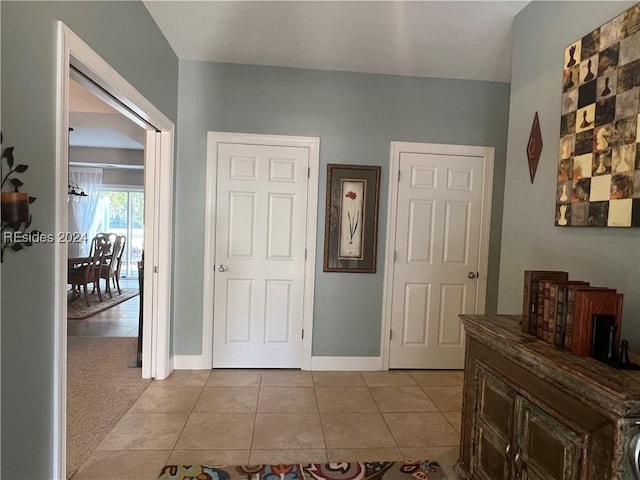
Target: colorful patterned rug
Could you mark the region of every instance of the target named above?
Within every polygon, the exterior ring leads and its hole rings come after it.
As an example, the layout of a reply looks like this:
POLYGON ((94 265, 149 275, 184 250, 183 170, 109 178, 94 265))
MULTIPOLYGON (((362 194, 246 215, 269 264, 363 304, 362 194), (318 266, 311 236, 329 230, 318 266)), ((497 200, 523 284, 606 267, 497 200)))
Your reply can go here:
MULTIPOLYGON (((72 301, 68 301, 67 305, 68 312, 67 319, 83 319, 105 310, 132 298, 139 294, 139 288, 122 288, 122 294, 118 294, 117 290, 112 291, 113 298, 109 298, 109 293, 102 292, 103 301, 100 303, 97 292, 89 294, 89 300, 90 306, 87 307, 83 293, 77 298, 72 301)), ((70 300, 71 293, 68 290, 68 300, 70 300)))
POLYGON ((425 460, 412 462, 375 462, 273 465, 225 466, 210 466, 198 465, 184 466, 168 465, 163 468, 158 480, 382 480, 447 480, 437 462, 425 460))

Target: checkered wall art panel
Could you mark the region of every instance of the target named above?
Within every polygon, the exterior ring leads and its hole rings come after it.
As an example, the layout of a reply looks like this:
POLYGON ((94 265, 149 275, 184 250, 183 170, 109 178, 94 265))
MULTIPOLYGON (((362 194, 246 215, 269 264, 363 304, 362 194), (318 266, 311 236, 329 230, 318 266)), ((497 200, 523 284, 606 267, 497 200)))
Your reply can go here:
POLYGON ((555 222, 556 226, 640 227, 640 4, 639 3, 567 47, 564 54, 559 162, 557 184, 555 222))

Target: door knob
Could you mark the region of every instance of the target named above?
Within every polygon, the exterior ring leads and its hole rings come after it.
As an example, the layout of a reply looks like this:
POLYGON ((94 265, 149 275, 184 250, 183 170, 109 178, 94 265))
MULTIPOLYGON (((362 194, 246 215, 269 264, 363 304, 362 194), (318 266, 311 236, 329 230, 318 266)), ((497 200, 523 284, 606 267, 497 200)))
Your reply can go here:
POLYGON ((468 272, 468 278, 470 279, 474 279, 478 278, 479 274, 479 272, 468 272))
POLYGON ((217 269, 219 272, 223 272, 227 271, 228 267, 226 265, 222 264, 221 264, 219 265, 218 265, 217 269))

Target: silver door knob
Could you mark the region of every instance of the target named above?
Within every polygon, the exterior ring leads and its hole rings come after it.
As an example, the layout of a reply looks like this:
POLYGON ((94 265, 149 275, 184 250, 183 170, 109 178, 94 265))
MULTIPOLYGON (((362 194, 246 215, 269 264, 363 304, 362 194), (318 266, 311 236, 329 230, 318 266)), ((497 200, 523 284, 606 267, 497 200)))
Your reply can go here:
POLYGON ((470 279, 474 279, 478 278, 479 274, 479 272, 468 272, 468 278, 470 279))
POLYGON ((217 269, 219 272, 223 272, 227 271, 227 266, 223 264, 219 264, 221 265, 218 265, 217 269))

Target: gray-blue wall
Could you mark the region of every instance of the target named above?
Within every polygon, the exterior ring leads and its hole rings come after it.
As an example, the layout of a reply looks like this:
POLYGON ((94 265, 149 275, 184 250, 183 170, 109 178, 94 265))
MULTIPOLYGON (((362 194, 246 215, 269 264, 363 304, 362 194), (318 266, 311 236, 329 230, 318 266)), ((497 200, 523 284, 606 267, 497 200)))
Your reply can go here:
MULTIPOLYGON (((142 3, 116 2, 2 2, 1 82, 3 147, 14 145, 16 160, 29 165, 29 170, 21 175, 25 190, 38 198, 32 206, 33 228, 52 234, 54 226, 56 87, 56 64, 57 20, 62 20, 168 117, 175 121, 177 116, 178 60, 142 3)), ((53 245, 38 245, 20 253, 8 252, 2 265, 1 306, 2 478, 12 479, 47 480, 54 478, 52 470, 53 437, 54 299, 55 266, 53 245)))
POLYGON ((554 226, 554 217, 560 128, 562 75, 564 48, 625 10, 636 2, 532 2, 516 18, 514 26, 514 41, 509 130, 504 210, 498 310, 503 313, 521 313, 523 269, 556 269, 569 271, 570 278, 590 281, 593 285, 608 286, 624 293, 624 314, 622 334, 636 346, 640 346, 640 233, 639 229, 609 228, 562 228, 554 226), (530 183, 525 150, 535 111, 538 112, 544 144, 534 184, 530 183))
POLYGON ((381 316, 388 185, 388 169, 391 140, 490 146, 496 147, 487 311, 496 311, 497 282, 508 113, 509 85, 504 83, 462 81, 210 63, 180 60, 178 149, 176 167, 176 208, 173 354, 201 354, 202 322, 202 292, 205 210, 206 132, 214 131, 311 136, 320 137, 320 176, 313 344, 313 356, 377 356, 380 352, 381 316), (376 274, 323 273, 322 268, 326 167, 328 163, 382 165, 378 237, 378 270, 376 274))

